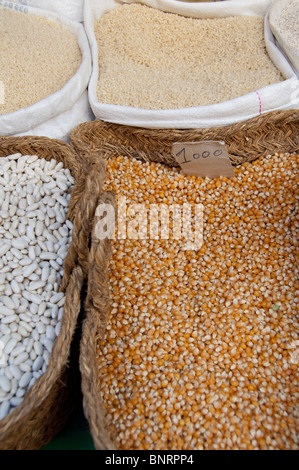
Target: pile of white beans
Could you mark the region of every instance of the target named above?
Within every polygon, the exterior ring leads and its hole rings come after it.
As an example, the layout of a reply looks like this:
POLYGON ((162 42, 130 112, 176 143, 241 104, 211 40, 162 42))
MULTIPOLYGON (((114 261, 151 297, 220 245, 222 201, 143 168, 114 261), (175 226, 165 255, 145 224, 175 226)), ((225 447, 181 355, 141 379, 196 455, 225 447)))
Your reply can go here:
POLYGON ((0 419, 2 419, 21 403, 25 393, 46 370, 53 344, 59 333, 64 307, 64 293, 59 292, 59 286, 63 272, 64 261, 71 240, 72 224, 67 218, 69 199, 74 181, 68 169, 54 159, 50 161, 31 155, 14 154, 0 159, 0 419))

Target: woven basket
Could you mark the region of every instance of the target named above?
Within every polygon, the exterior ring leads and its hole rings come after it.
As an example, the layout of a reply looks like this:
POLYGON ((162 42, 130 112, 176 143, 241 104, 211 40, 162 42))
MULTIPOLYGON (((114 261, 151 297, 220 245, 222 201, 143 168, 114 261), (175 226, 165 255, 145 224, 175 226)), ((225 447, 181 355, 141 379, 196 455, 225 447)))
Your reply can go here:
POLYGON ((100 155, 105 159, 112 155, 122 155, 136 158, 145 161, 161 162, 173 166, 179 166, 170 152, 173 142, 197 142, 205 140, 219 140, 225 142, 231 161, 234 165, 250 161, 262 156, 279 151, 289 152, 298 151, 299 147, 299 110, 289 110, 287 111, 273 111, 243 122, 218 128, 182 130, 172 129, 147 129, 109 123, 98 120, 81 124, 74 129, 70 136, 71 143, 82 157, 89 155, 100 155))
MULTIPOLYGON (((147 161, 162 162, 172 166, 178 166, 171 154, 171 144, 176 141, 225 140, 232 163, 237 164, 254 160, 262 156, 280 151, 290 153, 299 151, 299 111, 293 111, 273 112, 246 122, 217 129, 193 130, 183 130, 163 129, 159 130, 143 129, 97 121, 81 124, 71 133, 71 141, 82 158, 108 159, 110 156, 123 155, 147 161)), ((116 450, 115 441, 110 431, 105 412, 105 407, 100 398, 97 356, 97 346, 99 338, 104 337, 105 327, 109 309, 109 278, 108 265, 111 254, 111 244, 109 240, 99 240, 95 235, 95 226, 98 219, 95 215, 92 240, 89 255, 88 287, 85 305, 85 315, 80 345, 80 366, 82 386, 84 412, 89 424, 91 434, 96 450, 116 450)), ((101 195, 101 202, 115 205, 114 195, 108 191, 101 195)))
POLYGON ((8 415, 0 421, 0 450, 36 450, 49 442, 62 428, 66 424, 78 395, 78 386, 77 382, 80 378, 76 348, 74 342, 79 330, 79 320, 82 309, 82 289, 87 272, 86 263, 86 257, 88 253, 88 238, 103 179, 102 172, 103 168, 99 164, 87 163, 83 164, 72 147, 64 142, 43 137, 0 137, 0 158, 15 153, 26 155, 35 154, 47 160, 54 158, 57 162, 63 162, 64 166, 69 169, 74 179, 74 185, 70 199, 68 217, 74 224, 72 239, 65 262, 64 274, 59 289, 65 293, 64 313, 62 318, 60 332, 54 343, 47 370, 26 393, 20 405, 8 415))

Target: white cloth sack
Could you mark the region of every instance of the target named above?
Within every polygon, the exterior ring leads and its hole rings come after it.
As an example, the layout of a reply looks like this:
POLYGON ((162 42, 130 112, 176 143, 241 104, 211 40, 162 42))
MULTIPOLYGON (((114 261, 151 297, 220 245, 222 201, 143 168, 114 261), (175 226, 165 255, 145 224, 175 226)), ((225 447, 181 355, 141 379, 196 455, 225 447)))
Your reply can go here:
POLYGON ((297 25, 299 21, 299 0, 275 0, 272 4, 269 11, 269 24, 272 32, 277 42, 277 45, 283 52, 292 64, 298 77, 299 77, 299 27, 298 25, 298 30, 295 31, 290 29, 283 31, 279 28, 279 23, 280 19, 284 14, 284 9, 287 7, 288 3, 291 7, 294 16, 297 17, 297 25))
POLYGON ((16 0, 16 2, 24 7, 29 6, 37 8, 40 8, 55 12, 61 15, 65 16, 74 21, 83 22, 83 10, 84 0, 16 0))
POLYGON ((53 118, 26 132, 14 134, 16 137, 27 136, 25 135, 44 136, 49 138, 62 140, 69 142, 70 132, 81 123, 94 120, 94 116, 89 105, 88 94, 87 90, 86 90, 79 99, 70 109, 53 118))
POLYGON ((299 81, 292 66, 276 45, 268 23, 268 11, 272 0, 249 0, 245 2, 235 0, 218 2, 196 3, 189 3, 173 0, 85 0, 84 9, 84 25, 90 44, 93 66, 88 91, 91 108, 96 118, 109 122, 147 128, 209 128, 228 125, 255 117, 270 111, 298 108, 298 102, 296 90, 299 90, 299 81), (224 17, 239 15, 245 15, 262 16, 265 20, 265 40, 268 53, 271 59, 281 72, 285 80, 281 82, 267 86, 231 100, 211 105, 168 110, 152 110, 102 103, 97 101, 97 84, 99 71, 98 64, 98 50, 94 30, 94 22, 121 3, 136 3, 138 2, 165 11, 195 18, 224 17))
MULTIPOLYGON (((58 91, 36 103, 26 108, 23 108, 12 113, 0 115, 0 136, 41 135, 51 138, 60 138, 67 141, 72 129, 82 122, 95 119, 90 107, 87 89, 91 73, 91 55, 88 40, 83 25, 51 11, 26 6, 22 14, 32 13, 42 16, 59 23, 74 34, 77 38, 82 55, 82 60, 78 69, 72 78, 58 91)), ((14 8, 17 4, 9 2, 10 8, 14 8)))

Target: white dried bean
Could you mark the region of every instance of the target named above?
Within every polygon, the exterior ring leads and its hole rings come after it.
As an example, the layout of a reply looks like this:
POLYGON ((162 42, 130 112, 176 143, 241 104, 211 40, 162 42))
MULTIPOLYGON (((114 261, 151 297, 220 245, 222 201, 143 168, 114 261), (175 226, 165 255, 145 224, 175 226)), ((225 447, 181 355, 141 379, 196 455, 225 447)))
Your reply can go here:
POLYGON ((22 388, 26 388, 29 383, 32 377, 32 374, 29 372, 25 372, 19 381, 19 386, 22 388))
POLYGON ((23 270, 23 275, 24 277, 28 277, 36 270, 38 266, 37 262, 35 262, 30 265, 26 266, 23 270))
POLYGON ((29 307, 29 311, 31 315, 33 315, 37 314, 38 309, 38 305, 31 303, 29 307))
POLYGON ((51 353, 53 346, 53 341, 47 338, 45 338, 43 342, 44 345, 49 353, 51 353))
POLYGON ((18 387, 18 381, 14 378, 12 378, 11 381, 11 393, 14 395, 15 394, 18 387))
POLYGON ((28 253, 29 258, 33 261, 34 261, 36 257, 35 248, 34 246, 29 246, 28 253))
POLYGON ((36 342, 39 341, 40 337, 39 333, 38 333, 37 329, 33 329, 31 333, 31 335, 35 342, 36 340, 36 342))
POLYGON ((13 308, 9 308, 3 305, 0 305, 0 311, 2 315, 9 316, 14 315, 14 313, 15 313, 13 308))
POLYGON ((4 348, 4 353, 8 355, 8 354, 12 353, 11 352, 15 347, 17 343, 18 342, 16 338, 11 338, 7 343, 4 348))
POLYGON ((26 389, 22 388, 18 388, 15 395, 17 399, 18 398, 22 398, 26 392, 26 389))
POLYGON ((49 276, 50 269, 48 264, 42 268, 41 279, 43 281, 44 281, 48 280, 49 276))
POLYGON ((43 260, 55 260, 57 256, 57 254, 52 252, 43 252, 40 254, 40 258, 43 260))
MULTIPOLYGON (((6 335, 10 333, 11 331, 8 325, 6 325, 2 323, 0 325, 0 330, 3 335, 6 335)), ((3 337, 2 335, 1 342, 3 345, 3 337)))
POLYGON ((34 282, 40 279, 39 275, 37 274, 38 270, 37 268, 37 271, 33 273, 26 279, 27 284, 26 283, 26 288, 28 288, 29 291, 30 289, 28 287, 29 286, 29 282, 27 282, 27 281, 31 280, 29 281, 34 281, 34 282))
POLYGON ((46 302, 42 302, 38 307, 38 312, 37 312, 39 316, 43 315, 45 313, 46 309, 46 302))
POLYGON ((13 407, 15 407, 19 406, 22 402, 23 398, 21 397, 12 397, 10 401, 10 405, 13 407))
POLYGON ((11 352, 10 358, 11 357, 15 357, 19 355, 20 354, 25 351, 25 347, 24 344, 18 344, 11 352))
POLYGON ((23 351, 14 359, 14 364, 20 366, 21 368, 23 364, 27 361, 28 357, 29 357, 27 352, 23 351))
POLYGON ((3 375, 5 375, 10 381, 13 377, 13 374, 11 372, 8 366, 4 368, 3 369, 3 375))
POLYGON ((44 334, 46 332, 46 328, 44 324, 44 323, 41 322, 37 324, 36 327, 37 330, 40 335, 44 334))
POLYGON ((30 283, 28 287, 29 290, 32 291, 38 290, 39 288, 44 287, 45 283, 44 281, 40 280, 39 281, 35 281, 30 283))
MULTIPOLYGON (((1 257, 5 255, 10 249, 10 245, 7 243, 3 243, 3 245, 0 241, 0 255, 1 257)), ((1 218, 1 214, 0 216, 1 218)))
MULTIPOLYGON (((36 353, 38 354, 36 358, 33 363, 32 368, 33 371, 37 371, 41 369, 43 363, 43 359, 41 355, 39 354, 41 353, 36 353)), ((42 346, 41 349, 43 350, 42 346)))
POLYGON ((20 250, 25 248, 29 245, 28 244, 24 238, 14 238, 12 241, 12 246, 20 250))
POLYGON ((19 262, 20 265, 23 266, 27 266, 32 264, 32 259, 30 259, 30 258, 26 256, 27 257, 22 258, 19 262))
POLYGON ((20 293, 21 291, 19 284, 14 280, 12 280, 10 286, 11 286, 11 290, 15 293, 20 293))
POLYGON ((22 361, 22 362, 19 366, 22 371, 25 372, 29 372, 31 370, 32 366, 32 361, 28 360, 30 359, 28 357, 26 361, 22 361))
POLYGON ((11 381, 4 375, 0 375, 0 389, 1 389, 5 392, 9 392, 11 389, 11 381))
POLYGON ((57 262, 56 260, 52 259, 51 258, 50 263, 51 267, 55 269, 58 273, 59 272, 61 267, 60 266, 57 262))
POLYGON ((6 400, 2 402, 0 406, 0 420, 1 420, 8 414, 10 407, 10 401, 8 400, 6 400))
POLYGON ((58 336, 60 332, 61 324, 61 322, 58 322, 55 327, 55 332, 56 336, 58 336))
POLYGON ((21 335, 16 331, 12 333, 11 336, 11 337, 16 338, 19 342, 21 339, 21 335))
POLYGON ((28 323, 22 320, 20 320, 19 323, 19 325, 23 326, 27 331, 31 331, 32 329, 32 324, 30 323, 28 323))
MULTIPOLYGON (((41 343, 40 343, 38 339, 36 339, 33 344, 34 349, 37 355, 37 356, 41 356, 43 352, 43 347, 41 343)), ((39 339, 39 336, 38 337, 39 339)))
POLYGON ((21 376, 22 378, 22 373, 20 369, 17 365, 13 364, 12 363, 9 367, 10 370, 12 374, 15 379, 20 380, 21 376))
POLYGON ((55 328, 53 326, 49 325, 46 328, 46 337, 51 340, 52 340, 53 342, 56 337, 55 328))
POLYGON ((16 308, 16 304, 15 303, 12 299, 12 298, 5 296, 4 295, 1 299, 1 300, 5 306, 11 309, 15 309, 16 308))
POLYGON ((25 342, 24 340, 24 345, 27 340, 26 346, 26 350, 28 353, 32 350, 34 342, 33 338, 31 337, 29 338, 27 338, 25 342))
POLYGON ((2 318, 1 322, 4 324, 11 324, 17 320, 18 318, 19 317, 15 314, 7 316, 6 316, 2 318))
POLYGON ((52 310, 51 308, 46 310, 45 309, 44 316, 44 317, 48 318, 52 317, 52 310))
POLYGON ((50 299, 50 302, 53 304, 55 304, 59 302, 64 296, 64 293, 62 292, 57 292, 59 293, 55 293, 50 299))

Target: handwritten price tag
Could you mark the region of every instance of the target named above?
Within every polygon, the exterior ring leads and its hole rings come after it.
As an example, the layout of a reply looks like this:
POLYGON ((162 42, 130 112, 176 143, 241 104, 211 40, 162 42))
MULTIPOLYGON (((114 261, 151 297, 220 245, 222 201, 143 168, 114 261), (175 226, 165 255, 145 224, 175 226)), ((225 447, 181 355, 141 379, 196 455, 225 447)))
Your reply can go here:
POLYGON ((212 178, 221 176, 230 177, 234 177, 234 170, 232 165, 224 142, 220 141, 202 141, 200 142, 175 142, 172 146, 172 153, 175 159, 180 166, 184 174, 212 178))

